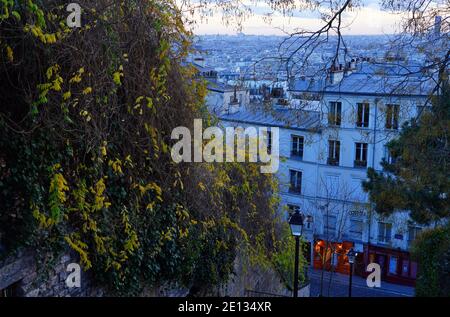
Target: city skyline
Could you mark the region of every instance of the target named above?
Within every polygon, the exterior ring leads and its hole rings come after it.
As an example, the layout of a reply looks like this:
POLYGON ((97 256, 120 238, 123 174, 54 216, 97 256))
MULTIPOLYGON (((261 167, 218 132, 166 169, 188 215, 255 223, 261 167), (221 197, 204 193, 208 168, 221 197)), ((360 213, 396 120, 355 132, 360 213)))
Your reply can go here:
MULTIPOLYGON (((299 29, 310 31, 318 30, 324 23, 318 14, 310 11, 298 12, 294 12, 289 16, 284 16, 279 13, 274 13, 268 20, 266 17, 267 13, 271 12, 267 6, 259 4, 251 7, 253 14, 243 21, 241 30, 237 28, 235 24, 227 25, 223 20, 221 14, 217 12, 211 16, 205 17, 195 14, 196 24, 191 28, 195 35, 212 35, 216 34, 227 35, 235 35, 241 33, 248 35, 276 35, 280 36, 292 33, 299 29)), ((388 12, 381 9, 376 2, 350 12, 347 12, 344 16, 343 25, 345 25, 342 31, 344 35, 373 35, 392 34, 397 32, 402 15, 388 12)))

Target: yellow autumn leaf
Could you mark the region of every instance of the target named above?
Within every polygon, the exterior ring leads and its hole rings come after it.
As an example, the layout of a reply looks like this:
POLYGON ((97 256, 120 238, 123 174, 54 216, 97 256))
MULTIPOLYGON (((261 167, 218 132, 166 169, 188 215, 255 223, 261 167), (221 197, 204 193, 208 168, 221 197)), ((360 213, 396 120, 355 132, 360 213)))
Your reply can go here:
POLYGON ((121 83, 121 77, 124 75, 120 72, 115 72, 113 75, 113 80, 116 85, 120 85, 121 83))
POLYGON ((88 88, 84 89, 82 93, 84 94, 82 95, 87 95, 91 93, 92 93, 92 88, 90 87, 86 87, 88 88))
POLYGON ((9 46, 6 47, 7 57, 10 63, 11 61, 11 64, 14 60, 14 56, 12 48, 9 46))
POLYGON ((72 92, 68 91, 67 92, 63 94, 63 99, 64 101, 68 100, 71 96, 71 93, 72 92))

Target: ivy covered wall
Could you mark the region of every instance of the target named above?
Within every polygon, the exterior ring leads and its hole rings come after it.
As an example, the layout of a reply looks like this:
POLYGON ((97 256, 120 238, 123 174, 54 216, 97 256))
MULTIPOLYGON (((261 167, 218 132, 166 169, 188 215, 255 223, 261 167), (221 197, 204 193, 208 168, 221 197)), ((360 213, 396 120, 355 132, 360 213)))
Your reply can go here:
POLYGON ((292 242, 290 236, 283 235, 284 227, 278 216, 279 210, 276 180, 270 175, 260 174, 258 164, 228 164, 221 163, 175 164, 170 157, 171 131, 178 126, 191 127, 196 118, 203 119, 205 128, 215 122, 204 106, 206 84, 196 78, 194 68, 183 63, 191 48, 192 34, 184 28, 182 17, 173 0, 78 1, 83 9, 81 29, 67 27, 66 1, 57 0, 0 0, 0 243, 3 257, 24 247, 37 250, 38 261, 44 261, 48 254, 63 254, 68 248, 77 254, 84 269, 92 273, 96 284, 105 288, 111 294, 138 295, 147 287, 168 283, 206 294, 231 278, 237 253, 241 252, 253 263, 269 266, 285 277, 292 264, 278 258, 292 242))

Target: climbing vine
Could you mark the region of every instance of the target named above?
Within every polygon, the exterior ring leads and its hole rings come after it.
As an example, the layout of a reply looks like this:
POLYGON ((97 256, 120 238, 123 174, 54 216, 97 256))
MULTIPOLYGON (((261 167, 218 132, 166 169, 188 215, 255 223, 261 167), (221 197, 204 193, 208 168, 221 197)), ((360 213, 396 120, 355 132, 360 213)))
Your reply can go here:
POLYGON ((204 105, 207 86, 196 78, 194 69, 184 63, 190 48, 192 35, 184 28, 182 17, 173 0, 79 1, 83 11, 82 28, 69 28, 66 23, 65 1, 53 0, 0 0, 0 202, 0 243, 10 250, 25 247, 58 252, 67 247, 77 253, 84 269, 95 271, 93 275, 98 283, 121 295, 139 294, 144 288, 166 283, 173 283, 193 289, 207 290, 229 280, 238 250, 247 250, 247 255, 256 261, 263 259, 272 264, 272 256, 284 248, 279 241, 281 230, 275 215, 278 207, 277 186, 272 176, 260 174, 258 164, 174 164, 170 156, 171 130, 179 126, 191 126, 196 118, 203 118, 206 126, 212 122, 204 105))

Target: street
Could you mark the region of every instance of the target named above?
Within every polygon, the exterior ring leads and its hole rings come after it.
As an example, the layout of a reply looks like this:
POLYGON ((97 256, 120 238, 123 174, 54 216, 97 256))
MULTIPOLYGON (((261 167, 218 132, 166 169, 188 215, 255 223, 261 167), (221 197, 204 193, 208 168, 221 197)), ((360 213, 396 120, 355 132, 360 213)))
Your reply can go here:
MULTIPOLYGON (((410 297, 414 296, 414 288, 406 286, 388 283, 381 281, 381 288, 369 288, 366 283, 365 279, 359 276, 353 276, 352 289, 352 297, 410 297)), ((323 297, 347 297, 348 295, 349 276, 344 274, 336 273, 332 273, 332 281, 330 284, 330 272, 324 272, 323 287, 323 297)), ((310 269, 308 274, 311 282, 311 297, 316 297, 320 295, 320 291, 321 271, 310 269)))

